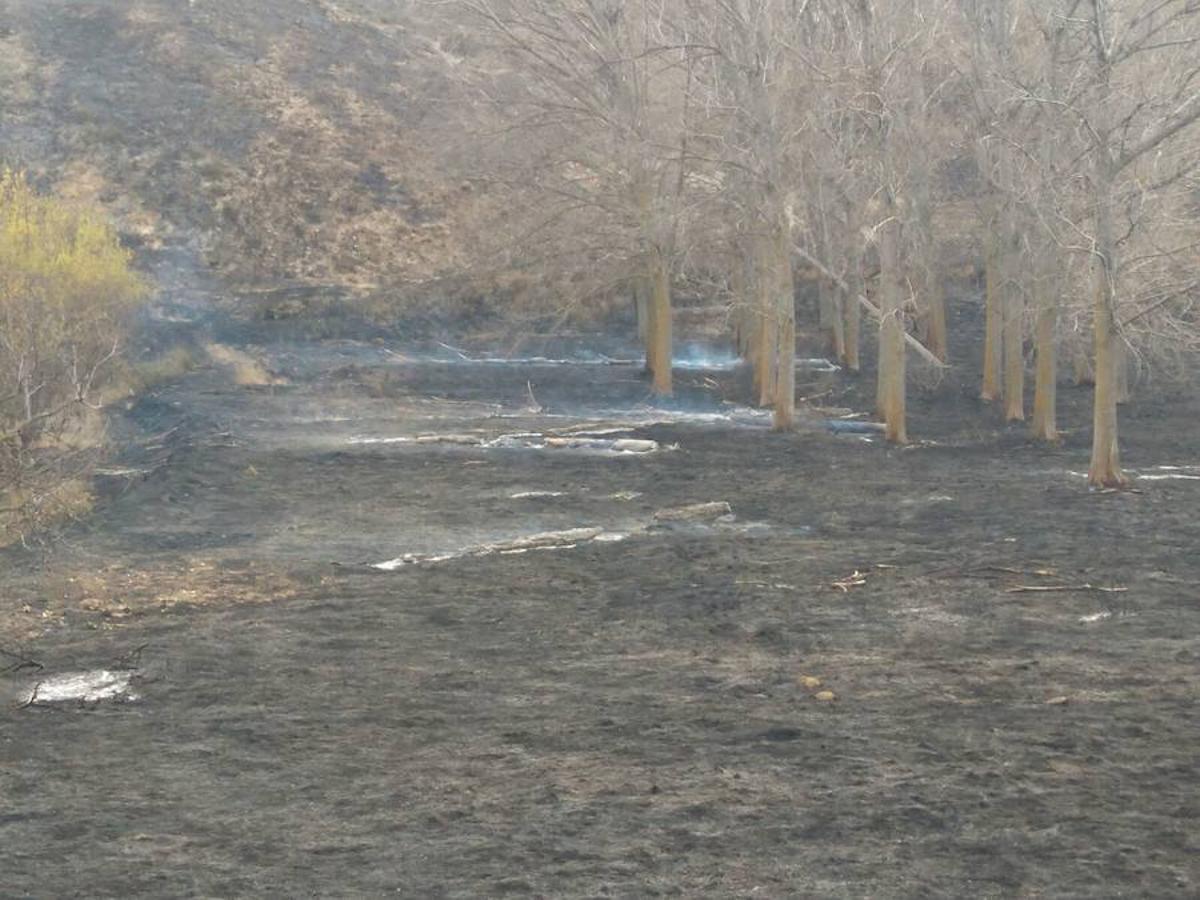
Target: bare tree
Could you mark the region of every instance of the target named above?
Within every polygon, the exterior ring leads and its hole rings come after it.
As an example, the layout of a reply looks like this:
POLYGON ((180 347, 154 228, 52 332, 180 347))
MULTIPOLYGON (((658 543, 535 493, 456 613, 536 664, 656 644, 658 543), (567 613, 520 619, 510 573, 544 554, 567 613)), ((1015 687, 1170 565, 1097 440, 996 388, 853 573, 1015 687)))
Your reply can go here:
POLYGON ((1126 351, 1131 344, 1129 326, 1169 316, 1172 303, 1188 298, 1188 277, 1157 284, 1155 296, 1140 304, 1134 273, 1144 267, 1169 269, 1195 250, 1191 235, 1172 247, 1145 233, 1147 224, 1179 203, 1171 194, 1200 164, 1194 126, 1200 119, 1200 5, 1192 0, 1061 0, 1050 4, 1028 4, 1028 13, 1039 18, 1050 65, 1050 76, 1041 83, 1022 85, 1023 100, 1056 112, 1056 196, 1046 221, 1064 246, 1086 255, 1090 262, 1090 308, 1093 338, 1095 388, 1092 455, 1088 479, 1093 486, 1119 486, 1127 482, 1119 461, 1117 407, 1127 373, 1126 351))
POLYGON ((518 144, 510 159, 517 160, 504 177, 509 185, 539 197, 537 220, 523 233, 573 244, 575 271, 594 269, 599 259, 617 260, 638 302, 639 323, 654 388, 660 394, 672 393, 671 275, 677 247, 680 194, 686 183, 681 168, 686 151, 685 116, 689 50, 664 38, 668 0, 461 0, 494 43, 498 56, 483 72, 481 89, 507 122, 504 134, 518 144))

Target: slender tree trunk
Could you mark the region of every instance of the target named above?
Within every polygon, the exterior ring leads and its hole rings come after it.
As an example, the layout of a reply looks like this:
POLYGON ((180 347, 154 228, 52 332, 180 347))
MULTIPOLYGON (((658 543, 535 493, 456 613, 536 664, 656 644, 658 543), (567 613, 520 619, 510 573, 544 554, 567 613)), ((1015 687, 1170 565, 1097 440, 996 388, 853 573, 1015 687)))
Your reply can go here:
POLYGON ((777 226, 774 244, 774 270, 777 276, 773 279, 776 306, 775 313, 778 328, 777 351, 775 363, 777 374, 773 425, 775 430, 791 430, 795 423, 795 290, 793 269, 791 259, 790 232, 785 222, 777 226))
POLYGON ((1057 442, 1059 438, 1056 415, 1057 395, 1057 346, 1056 335, 1058 308, 1054 288, 1039 282, 1039 288, 1036 331, 1036 373, 1034 407, 1031 430, 1036 439, 1047 442, 1057 442))
POLYGON ((902 316, 902 299, 903 293, 899 258, 900 228, 895 201, 888 193, 888 218, 882 226, 880 238, 880 307, 881 315, 879 349, 878 386, 878 412, 884 420, 887 440, 896 443, 906 443, 906 386, 904 332, 902 316))
POLYGON ((651 323, 649 344, 653 352, 647 355, 652 361, 651 369, 654 393, 665 396, 673 393, 672 368, 672 333, 670 279, 669 265, 661 249, 656 246, 651 249, 650 270, 650 282, 649 319, 651 323))
POLYGON ((945 299, 940 280, 932 267, 927 267, 924 273, 924 282, 926 302, 926 326, 925 343, 929 350, 942 362, 948 362, 948 342, 945 299))
POLYGON ((777 374, 778 321, 774 292, 775 284, 772 276, 774 271, 773 249, 767 236, 759 236, 756 240, 756 269, 755 280, 756 302, 756 317, 758 321, 756 364, 758 371, 757 382, 760 407, 772 407, 776 396, 777 374))
POLYGON ((860 371, 860 356, 862 309, 857 297, 864 289, 861 258, 855 252, 852 257, 846 281, 849 289, 843 293, 843 309, 845 317, 845 342, 843 359, 848 369, 856 373, 860 371))
POLYGON ((1095 375, 1092 454, 1089 470, 1089 484, 1098 487, 1119 487, 1128 482, 1120 467, 1118 436, 1116 351, 1114 345, 1116 339, 1114 322, 1116 261, 1113 223, 1113 183, 1115 176, 1110 150, 1107 144, 1096 149, 1097 160, 1095 176, 1096 230, 1093 270, 1095 375))
POLYGON ((1010 245, 1006 254, 1005 269, 1003 340, 1004 364, 1004 385, 1005 421, 1025 421, 1024 396, 1025 371, 1023 326, 1024 312, 1024 300, 1012 267, 1016 265, 1018 256, 1010 245))
POLYGON ((638 337, 643 347, 647 347, 649 309, 647 283, 646 279, 642 277, 635 277, 633 284, 633 290, 638 337))
POLYGON ((981 397, 985 402, 993 402, 1001 398, 1003 343, 1001 300, 1002 283, 1000 243, 996 237, 997 221, 993 218, 985 238, 985 324, 983 378, 981 397))
POLYGON ((835 359, 843 359, 845 354, 845 323, 842 311, 840 293, 824 276, 818 276, 817 282, 820 329, 826 340, 827 352, 835 359))

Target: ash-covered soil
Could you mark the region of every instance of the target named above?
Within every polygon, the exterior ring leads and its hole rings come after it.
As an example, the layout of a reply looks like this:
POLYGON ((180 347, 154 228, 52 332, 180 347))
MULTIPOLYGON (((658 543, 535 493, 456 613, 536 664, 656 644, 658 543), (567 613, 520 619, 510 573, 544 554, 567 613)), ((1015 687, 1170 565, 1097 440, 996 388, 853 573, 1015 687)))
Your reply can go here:
MULTIPOLYGON (((745 396, 744 373, 688 371, 670 408, 652 409, 635 366, 414 362, 411 348, 333 343, 274 347, 261 358, 286 384, 239 388, 222 368, 201 371, 140 401, 125 424, 138 444, 100 480, 107 496, 94 517, 67 532, 50 555, 8 551, 1 608, 0 893, 7 897, 255 896, 558 897, 1190 897, 1200 891, 1197 664, 1200 659, 1200 479, 1145 478, 1132 493, 1086 491, 1086 392, 1064 390, 1065 445, 1037 449, 978 406, 967 383, 946 382, 913 398, 912 447, 900 449, 824 431, 817 411, 796 435, 771 434, 760 417, 727 402, 745 396), (36 686, 60 674, 127 671, 134 698, 27 704, 36 686), (578 435, 658 442, 657 452, 615 452, 601 444, 530 447, 497 438, 578 435), (657 510, 727 500, 734 518, 665 525, 657 510), (496 545, 541 532, 581 528, 607 536, 503 553, 496 545), (460 554, 384 571, 373 565, 408 555, 460 554)), ((1199 475, 1200 453, 1195 400, 1146 389, 1124 418, 1127 463, 1147 475, 1199 475)), ((862 409, 872 390, 846 375, 802 374, 800 392, 827 406, 862 409)))

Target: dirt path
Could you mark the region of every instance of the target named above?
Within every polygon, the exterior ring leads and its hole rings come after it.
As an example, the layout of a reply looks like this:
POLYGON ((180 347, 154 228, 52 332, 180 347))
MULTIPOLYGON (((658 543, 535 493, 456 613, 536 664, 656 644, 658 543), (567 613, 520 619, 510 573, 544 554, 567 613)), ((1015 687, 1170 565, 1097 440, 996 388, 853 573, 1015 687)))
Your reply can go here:
MULTIPOLYGON (((0 870, 4 896, 829 897, 1195 896, 1200 887, 1197 663, 1200 659, 1199 482, 1185 478, 1143 481, 1140 494, 1089 494, 1074 472, 1086 465, 1082 432, 1050 452, 998 431, 952 388, 914 402, 914 433, 936 442, 901 451, 812 428, 779 437, 719 400, 735 394, 736 373, 690 372, 675 410, 643 409, 644 384, 625 366, 409 364, 377 347, 344 343, 275 348, 262 361, 287 384, 239 389, 215 367, 144 400, 131 415, 147 441, 94 520, 72 532, 49 574, 10 554, 3 647, 43 667, 9 671, 0 683, 0 870), (35 685, 67 671, 131 670, 136 700, 20 705, 35 685), (654 512, 704 501, 729 501, 733 518, 664 525, 654 512), (533 549, 503 542, 584 526, 594 531, 533 549), (656 451, 615 452, 609 440, 656 441, 656 451), (592 440, 547 447, 546 436, 592 440), (388 573, 372 566, 410 554, 388 573)), ((1126 416, 1129 464, 1149 474, 1190 475, 1198 462, 1196 418, 1143 403, 1126 416)), ((829 403, 862 406, 859 389, 837 375, 812 376, 829 403)), ((1071 396, 1066 419, 1084 422, 1083 397, 1071 396)))

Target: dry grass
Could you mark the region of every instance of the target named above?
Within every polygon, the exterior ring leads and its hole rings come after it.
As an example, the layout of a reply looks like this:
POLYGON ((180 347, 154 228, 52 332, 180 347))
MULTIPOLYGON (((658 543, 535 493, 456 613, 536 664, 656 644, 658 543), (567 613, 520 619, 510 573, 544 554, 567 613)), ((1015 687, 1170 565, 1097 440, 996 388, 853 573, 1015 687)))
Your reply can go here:
POLYGON ((279 573, 230 569, 211 559, 194 558, 151 566, 110 565, 92 569, 67 569, 42 579, 23 596, 0 596, 0 638, 17 641, 35 640, 70 614, 88 614, 89 628, 112 629, 143 616, 159 613, 180 607, 219 606, 272 603, 297 596, 298 584, 279 573))
POLYGON ((204 348, 213 362, 230 370, 235 383, 243 387, 260 387, 287 384, 286 379, 280 378, 271 374, 262 363, 246 352, 221 344, 210 343, 204 348))
POLYGON ((145 392, 161 384, 178 379, 197 366, 197 358, 190 348, 177 346, 152 359, 131 365, 127 369, 118 388, 121 396, 125 397, 145 392))
POLYGON ((82 478, 60 479, 52 474, 34 484, 0 494, 0 548, 25 540, 31 534, 61 521, 81 518, 92 511, 94 499, 89 482, 82 478))

